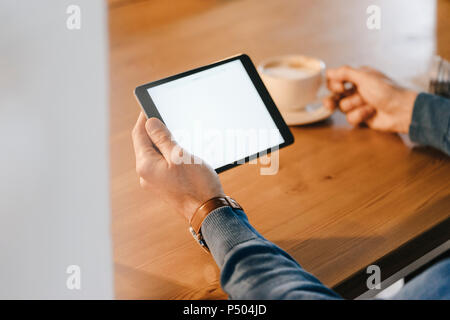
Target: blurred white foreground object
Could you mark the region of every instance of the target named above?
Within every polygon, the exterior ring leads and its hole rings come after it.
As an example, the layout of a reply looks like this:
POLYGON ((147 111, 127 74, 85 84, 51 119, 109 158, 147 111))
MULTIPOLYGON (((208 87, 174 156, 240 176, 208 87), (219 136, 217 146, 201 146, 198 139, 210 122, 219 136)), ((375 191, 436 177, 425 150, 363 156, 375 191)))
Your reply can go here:
POLYGON ((107 85, 107 31, 105 2, 97 0, 42 0, 38 1, 2 0, 0 6, 0 299, 46 299, 50 298, 69 299, 113 298, 113 285, 110 234, 107 85), (82 24, 77 25, 77 21, 68 21, 78 8, 82 24))

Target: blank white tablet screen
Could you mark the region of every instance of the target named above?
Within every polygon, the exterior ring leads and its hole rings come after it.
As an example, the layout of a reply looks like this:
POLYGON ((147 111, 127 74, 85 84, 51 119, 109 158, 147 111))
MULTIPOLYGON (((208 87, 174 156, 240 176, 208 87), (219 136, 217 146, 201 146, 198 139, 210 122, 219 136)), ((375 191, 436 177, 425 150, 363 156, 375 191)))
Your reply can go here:
POLYGON ((236 60, 231 62, 175 80, 147 89, 162 118, 178 143, 191 153, 199 157, 208 163, 215 169, 253 155, 282 144, 284 140, 240 60, 236 60))

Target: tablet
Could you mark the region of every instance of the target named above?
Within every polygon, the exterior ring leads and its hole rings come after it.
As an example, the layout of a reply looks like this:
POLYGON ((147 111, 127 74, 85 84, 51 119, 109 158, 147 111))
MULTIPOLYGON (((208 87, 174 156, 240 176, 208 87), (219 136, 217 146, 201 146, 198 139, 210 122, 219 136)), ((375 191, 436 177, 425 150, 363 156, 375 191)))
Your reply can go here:
POLYGON ((205 161, 214 168, 216 172, 220 172, 251 160, 293 143, 294 138, 248 56, 244 54, 140 86, 135 89, 135 94, 145 113, 148 118, 155 117, 163 121, 166 125, 179 145, 205 161))

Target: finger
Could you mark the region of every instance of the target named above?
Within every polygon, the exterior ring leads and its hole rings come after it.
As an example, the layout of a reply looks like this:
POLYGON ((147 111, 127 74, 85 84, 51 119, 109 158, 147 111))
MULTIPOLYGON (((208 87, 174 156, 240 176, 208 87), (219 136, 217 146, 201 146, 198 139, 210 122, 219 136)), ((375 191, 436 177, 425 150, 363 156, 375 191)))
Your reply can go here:
POLYGON ((332 91, 332 92, 336 92, 341 93, 345 91, 344 83, 339 81, 331 80, 330 79, 327 83, 328 89, 332 91))
POLYGON ((343 66, 341 67, 332 69, 328 69, 326 73, 327 78, 331 83, 331 81, 344 82, 348 81, 356 84, 360 81, 361 77, 361 71, 358 70, 349 66, 343 66))
POLYGON ((347 113, 347 120, 350 124, 355 125, 357 125, 366 121, 375 114, 375 110, 372 106, 365 105, 364 106, 357 108, 354 110, 347 113))
POLYGON ((364 103, 363 99, 362 98, 358 93, 355 93, 351 95, 340 100, 339 105, 340 108, 342 112, 347 113, 357 108, 357 107, 361 107, 364 103))
POLYGON ((170 132, 164 124, 159 119, 155 118, 151 118, 147 120, 145 126, 146 130, 150 139, 156 147, 161 153, 163 155, 167 162, 171 162, 173 149, 177 146, 177 143, 173 140, 170 132))
POLYGON ((331 111, 332 111, 337 108, 335 101, 335 99, 333 99, 333 96, 329 96, 323 99, 323 103, 324 107, 331 111))

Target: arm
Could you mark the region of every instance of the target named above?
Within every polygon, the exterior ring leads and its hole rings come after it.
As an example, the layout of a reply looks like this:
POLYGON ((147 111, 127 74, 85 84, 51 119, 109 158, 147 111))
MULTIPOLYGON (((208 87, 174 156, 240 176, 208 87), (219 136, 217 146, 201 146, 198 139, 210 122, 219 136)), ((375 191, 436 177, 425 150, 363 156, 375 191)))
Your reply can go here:
POLYGON ((215 260, 221 270, 221 283, 222 287, 232 299, 339 299, 338 295, 324 285, 312 275, 304 270, 291 256, 271 242, 265 239, 250 225, 244 212, 240 210, 234 210, 229 207, 223 207, 215 210, 207 216, 202 225, 202 233, 215 260))
MULTIPOLYGON (((324 286, 314 277, 302 269, 289 255, 272 243, 263 238, 249 223, 243 211, 224 206, 216 209, 209 213, 204 220, 201 228, 203 236, 214 258, 221 269, 221 282, 224 289, 232 298, 245 299, 320 299, 339 298, 337 294, 324 286)), ((224 195, 218 176, 212 168, 190 155, 173 141, 169 132, 162 122, 154 118, 148 120, 141 114, 133 132, 133 140, 136 157, 136 166, 141 185, 166 202, 189 222, 196 210, 207 200, 224 195)))

